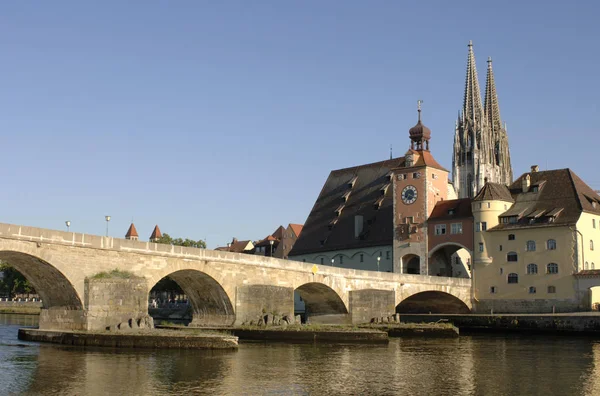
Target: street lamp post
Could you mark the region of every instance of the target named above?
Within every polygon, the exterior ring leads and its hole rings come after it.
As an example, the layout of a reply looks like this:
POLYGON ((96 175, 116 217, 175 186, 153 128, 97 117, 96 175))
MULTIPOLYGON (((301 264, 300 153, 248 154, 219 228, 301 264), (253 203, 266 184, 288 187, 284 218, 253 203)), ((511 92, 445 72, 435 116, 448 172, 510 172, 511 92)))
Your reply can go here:
POLYGON ((332 258, 331 261, 331 265, 334 266, 334 258, 332 258))
POLYGON ((111 218, 110 214, 105 216, 106 224, 106 235, 108 238, 109 227, 108 229, 109 222, 111 218))
POLYGON ((272 240, 268 242, 270 243, 270 248, 271 252, 270 255, 272 258, 273 254, 273 247, 274 241, 272 240))
POLYGON ((381 256, 378 256, 377 259, 377 263, 378 273, 380 270, 380 264, 381 256))
POLYGON ((67 228, 68 233, 69 232, 71 223, 70 221, 66 221, 65 223, 67 228))

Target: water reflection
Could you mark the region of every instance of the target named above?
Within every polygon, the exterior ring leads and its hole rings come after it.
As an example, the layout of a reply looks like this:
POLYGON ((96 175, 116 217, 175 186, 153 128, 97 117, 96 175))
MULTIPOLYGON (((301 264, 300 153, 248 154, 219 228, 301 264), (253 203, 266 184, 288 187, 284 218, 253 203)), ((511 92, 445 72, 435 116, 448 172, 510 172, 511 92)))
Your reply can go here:
POLYGON ((454 339, 426 339, 416 338, 394 339, 386 346, 350 345, 297 345, 250 343, 242 344, 238 351, 170 351, 87 349, 31 344, 25 347, 17 347, 15 317, 9 324, 6 319, 0 327, 0 340, 10 341, 0 345, 0 394, 59 395, 84 395, 125 394, 133 395, 190 394, 232 395, 243 394, 292 394, 297 395, 348 394, 401 395, 509 395, 513 394, 542 395, 564 394, 575 395, 600 395, 600 343, 590 338, 514 336, 465 336, 454 339))

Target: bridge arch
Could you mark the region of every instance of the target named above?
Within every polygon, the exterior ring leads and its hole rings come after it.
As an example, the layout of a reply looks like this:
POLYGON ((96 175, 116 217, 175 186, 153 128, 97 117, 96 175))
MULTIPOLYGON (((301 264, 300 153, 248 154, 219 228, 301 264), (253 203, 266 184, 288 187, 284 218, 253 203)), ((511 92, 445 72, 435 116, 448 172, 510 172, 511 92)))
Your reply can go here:
POLYGON ((192 309, 192 319, 191 326, 232 325, 235 320, 235 313, 231 299, 220 283, 211 276, 204 272, 193 269, 181 269, 166 274, 159 279, 150 280, 149 291, 162 279, 167 276, 177 283, 187 297, 192 309))
POLYGON ((42 301, 42 305, 44 309, 57 308, 68 310, 83 310, 83 305, 82 300, 75 287, 64 273, 48 261, 41 258, 34 254, 13 250, 0 250, 0 260, 8 264, 13 267, 18 271, 32 284, 42 301))
POLYGON ((294 290, 301 298, 305 306, 305 316, 307 321, 312 322, 334 322, 339 321, 344 322, 348 314, 348 308, 338 293, 332 288, 325 284, 317 282, 309 282, 299 286, 294 290), (334 320, 336 316, 340 320, 334 320))
POLYGON ((469 306, 468 301, 466 302, 462 299, 447 292, 436 290, 419 291, 404 298, 396 307, 396 312, 405 314, 409 313, 422 314, 434 313, 455 314, 467 314, 471 312, 469 306))

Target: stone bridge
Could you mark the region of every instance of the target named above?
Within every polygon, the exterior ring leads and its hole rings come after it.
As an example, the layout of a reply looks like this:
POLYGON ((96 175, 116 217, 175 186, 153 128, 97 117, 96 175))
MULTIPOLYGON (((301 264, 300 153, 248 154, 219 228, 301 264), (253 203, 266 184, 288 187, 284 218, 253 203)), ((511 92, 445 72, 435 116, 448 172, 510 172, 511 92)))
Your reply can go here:
POLYGON ((148 297, 150 289, 163 277, 168 276, 178 283, 188 297, 193 310, 193 325, 237 325, 254 320, 265 314, 293 315, 294 291, 305 301, 307 315, 311 322, 330 323, 361 323, 377 316, 386 316, 395 312, 420 312, 449 313, 468 312, 471 307, 471 280, 465 279, 388 273, 339 268, 252 255, 183 247, 0 223, 0 259, 15 267, 33 284, 43 301, 40 329, 101 329, 148 314, 148 297), (135 277, 126 279, 97 276, 115 269, 131 272, 135 277))

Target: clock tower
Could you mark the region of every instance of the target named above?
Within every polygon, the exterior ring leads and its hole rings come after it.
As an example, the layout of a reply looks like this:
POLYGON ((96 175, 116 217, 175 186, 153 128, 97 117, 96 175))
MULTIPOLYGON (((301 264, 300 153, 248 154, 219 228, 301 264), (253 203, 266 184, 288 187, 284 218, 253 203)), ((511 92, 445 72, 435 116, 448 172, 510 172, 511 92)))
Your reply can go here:
POLYGON ((428 268, 428 259, 427 220, 437 202, 447 199, 448 189, 448 171, 436 162, 429 150, 430 144, 431 130, 424 125, 421 120, 421 105, 422 101, 418 101, 418 123, 409 130, 411 145, 404 158, 404 165, 393 170, 394 220, 394 272, 416 274, 430 275, 428 268))

